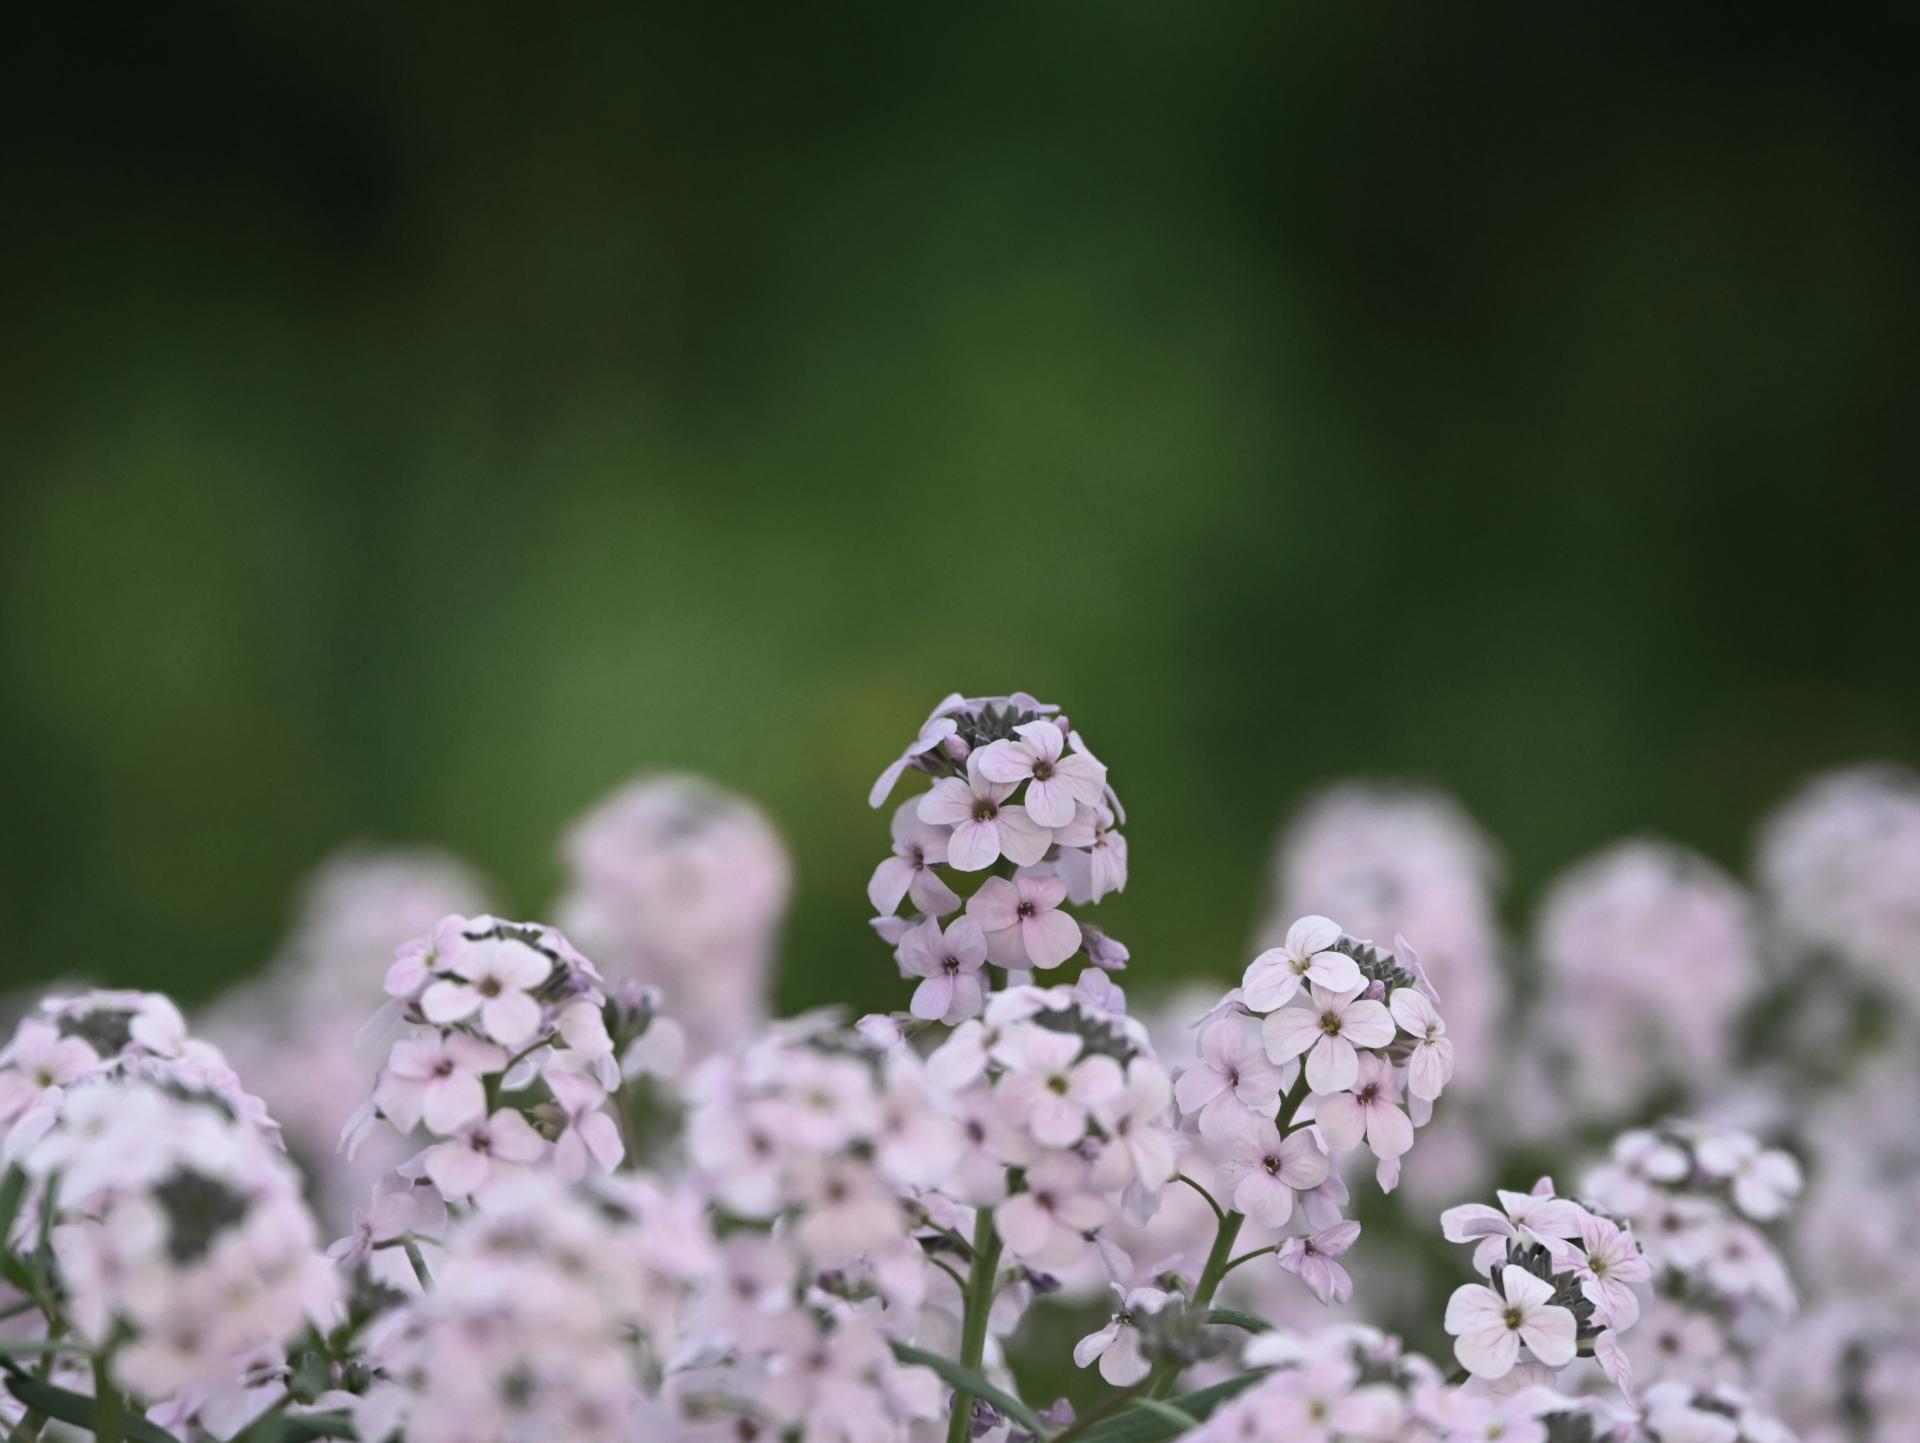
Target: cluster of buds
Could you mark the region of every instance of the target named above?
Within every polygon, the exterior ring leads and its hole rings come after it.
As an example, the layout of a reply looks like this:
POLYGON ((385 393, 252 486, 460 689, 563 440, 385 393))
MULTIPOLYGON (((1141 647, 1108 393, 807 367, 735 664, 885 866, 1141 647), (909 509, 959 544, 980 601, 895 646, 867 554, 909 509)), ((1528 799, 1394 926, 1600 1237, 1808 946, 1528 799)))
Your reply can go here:
MULTIPOLYGON (((260 1353, 330 1319, 337 1304, 333 1273, 318 1247, 316 1226, 302 1199, 297 1174, 272 1139, 222 1091, 203 1088, 186 1073, 165 1078, 150 1066, 121 1075, 98 1075, 69 1083, 36 1115, 32 1138, 20 1142, 12 1159, 28 1186, 15 1230, 0 1238, 10 1258, 34 1235, 50 1241, 51 1258, 21 1272, 53 1338, 65 1331, 98 1357, 109 1357, 114 1378, 150 1398, 231 1385, 260 1353)), ((111 1049, 115 1038, 94 1033, 102 1048, 111 1049)))
POLYGON ((1077 954, 1110 971, 1125 966, 1126 949, 1065 909, 1068 904, 1085 907, 1126 886, 1126 841, 1117 829, 1125 815, 1101 765, 1058 709, 1026 695, 967 699, 956 693, 943 700, 902 755, 877 780, 868 800, 879 808, 908 768, 935 778, 930 789, 905 800, 893 813, 893 853, 876 868, 868 888, 876 931, 893 947, 903 976, 919 980, 910 1007, 916 1017, 952 1024, 979 1015, 992 985, 988 965, 1021 974, 1058 967, 1077 954))
POLYGON ((407 1029, 394 1041, 370 1097, 349 1123, 343 1140, 350 1148, 382 1120, 409 1136, 422 1129, 433 1140, 406 1169, 425 1178, 449 1201, 469 1202, 525 1166, 548 1160, 568 1180, 611 1172, 625 1154, 620 1130, 606 1103, 622 1080, 598 972, 557 930, 533 924, 451 916, 400 950, 386 978, 390 1014, 407 1029))
POLYGON ((1474 1242, 1473 1266, 1488 1282, 1459 1286, 1449 1299, 1444 1320, 1458 1361, 1474 1378, 1503 1379, 1523 1361, 1557 1372, 1579 1356, 1592 1357, 1623 1394, 1630 1392, 1631 1371, 1620 1337, 1639 1320, 1641 1305, 1635 1286, 1646 1284, 1652 1273, 1631 1231, 1597 1206, 1557 1196, 1550 1178, 1542 1178, 1529 1193, 1498 1192, 1499 1209, 1472 1203, 1447 1210, 1440 1219, 1448 1242, 1474 1242))

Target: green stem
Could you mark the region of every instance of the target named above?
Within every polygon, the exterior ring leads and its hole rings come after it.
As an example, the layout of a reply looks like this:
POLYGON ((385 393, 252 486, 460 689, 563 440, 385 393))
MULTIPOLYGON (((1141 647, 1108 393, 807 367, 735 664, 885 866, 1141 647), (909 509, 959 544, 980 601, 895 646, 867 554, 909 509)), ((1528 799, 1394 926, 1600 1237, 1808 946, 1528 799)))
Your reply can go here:
POLYGON ((1255 1249, 1249 1250, 1230 1259, 1223 1270, 1223 1275, 1232 1271, 1243 1264, 1259 1257, 1278 1252, 1280 1245, 1274 1244, 1255 1249))
POLYGON ((124 1409, 122 1398, 110 1379, 106 1357, 96 1355, 93 1368, 95 1397, 93 1431, 97 1443, 123 1443, 124 1409))
MULTIPOLYGON (((991 1209, 982 1206, 977 1212, 972 1248, 972 1259, 964 1296, 960 1364, 977 1372, 981 1366, 1002 1245, 995 1226, 991 1209)), ((946 1443, 965 1443, 970 1436, 972 1393, 956 1387, 952 1405, 946 1443)))
MULTIPOLYGON (((1238 1210, 1226 1212, 1220 1221, 1214 1242, 1187 1306, 1194 1311, 1203 1313, 1209 1308, 1221 1282, 1231 1267, 1249 1257, 1258 1255, 1257 1251, 1234 1260, 1232 1248, 1246 1219, 1238 1210)), ((1275 1121, 1277 1129, 1284 1135, 1309 1093, 1303 1065, 1300 1075, 1281 1102, 1275 1121)), ((1176 1361, 1170 1360, 1158 1365, 1145 1396, 1156 1399, 1162 1397, 1176 1380, 1180 1369, 1176 1361)))

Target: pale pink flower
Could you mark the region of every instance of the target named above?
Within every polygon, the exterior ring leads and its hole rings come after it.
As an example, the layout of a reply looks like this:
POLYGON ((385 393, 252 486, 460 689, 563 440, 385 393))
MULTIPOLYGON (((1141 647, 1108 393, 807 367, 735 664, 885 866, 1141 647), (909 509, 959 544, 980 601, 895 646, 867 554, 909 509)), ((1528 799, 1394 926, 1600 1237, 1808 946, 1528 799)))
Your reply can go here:
POLYGON ((1329 1145, 1338 1152, 1355 1148, 1363 1138, 1376 1158, 1385 1161, 1403 1156, 1413 1145, 1415 1129, 1400 1105, 1402 1094, 1391 1063, 1370 1052, 1357 1058, 1357 1072, 1351 1091, 1318 1098, 1314 1105, 1314 1117, 1329 1145))
POLYGON ((1164 1069, 1151 1057, 1137 1056, 1127 1063, 1124 1091, 1096 1103, 1094 1113, 1109 1141, 1095 1164, 1095 1180, 1105 1187, 1157 1200, 1161 1188, 1172 1179, 1176 1170, 1175 1137, 1172 1127, 1172 1087, 1164 1069))
POLYGON ((1286 1007, 1267 1016, 1262 1023, 1262 1037, 1269 1059, 1281 1065, 1305 1054, 1308 1085, 1316 1095, 1342 1091, 1352 1085, 1358 1072, 1358 1048, 1382 1048, 1392 1042, 1396 1028, 1385 1004, 1361 996, 1361 988, 1335 993, 1316 982, 1309 984, 1310 1005, 1286 1007))
POLYGON ((877 914, 888 915, 896 911, 904 897, 911 896, 915 908, 929 916, 942 916, 960 906, 960 899, 932 868, 947 861, 949 830, 921 820, 917 813, 919 798, 909 798, 895 812, 891 823, 893 854, 878 865, 868 885, 868 897, 877 914))
POLYGON ((1473 1257, 1476 1270, 1490 1277, 1494 1266, 1507 1255, 1508 1240, 1516 1240, 1525 1245, 1540 1244, 1558 1256, 1565 1256, 1564 1240, 1579 1236, 1585 1210, 1572 1201, 1555 1197, 1551 1179, 1541 1178, 1529 1194, 1500 1190, 1495 1193, 1501 1204, 1501 1211, 1476 1203, 1449 1208, 1441 1214, 1443 1234, 1448 1241, 1458 1243, 1480 1240, 1473 1257))
POLYGON ((1388 1007, 1401 1031, 1416 1040, 1408 1061, 1408 1090, 1415 1097, 1430 1102, 1438 1098, 1453 1074, 1454 1048, 1445 1024, 1430 999, 1414 987, 1395 988, 1388 998, 1388 1007))
POLYGON ((607 1092, 591 1077, 550 1069, 544 1077, 562 1121, 562 1129, 554 1140, 553 1161, 557 1173, 568 1182, 577 1181, 591 1173, 611 1174, 625 1156, 625 1147, 616 1120, 604 1110, 607 1092))
POLYGON ((91 1046, 79 1036, 61 1036, 56 1026, 33 1018, 22 1022, 4 1055, 0 1055, 0 1122, 7 1121, 100 1065, 100 1058, 91 1046))
POLYGON ((988 957, 988 943, 979 923, 969 916, 957 917, 943 932, 938 921, 931 916, 908 932, 899 945, 898 960, 903 972, 923 979, 915 990, 908 1009, 915 1017, 952 1025, 978 1014, 982 1010, 985 990, 982 968, 988 957))
POLYGON ((1700 1169, 1709 1176, 1729 1182, 1736 1206, 1747 1216, 1762 1223, 1780 1218, 1803 1189, 1804 1179, 1799 1164, 1788 1152, 1764 1148, 1750 1133, 1728 1131, 1711 1133, 1700 1140, 1695 1150, 1700 1169))
POLYGON ((1364 982, 1354 959, 1331 949, 1342 934, 1338 924, 1320 915, 1298 918, 1289 928, 1283 945, 1260 953, 1246 968, 1241 989, 1250 1010, 1265 1013, 1288 1004, 1309 982, 1334 993, 1359 990, 1364 982))
POLYGON ((1259 1039, 1241 1016, 1226 1016, 1204 1027, 1198 1039, 1199 1059, 1182 1071, 1175 1085, 1175 1095, 1183 1114, 1196 1115, 1201 1136, 1216 1140, 1229 1134, 1242 1111, 1273 1116, 1287 1073, 1269 1060, 1259 1039))
POLYGON ((966 912, 985 932, 989 958, 998 965, 1014 969, 1051 968, 1064 962, 1079 949, 1082 935, 1075 919, 1058 909, 1065 896, 1065 884, 1056 877, 1022 873, 1012 880, 997 877, 987 880, 967 902, 966 912))
POLYGON ((1106 895, 1124 890, 1128 873, 1128 845, 1125 837, 1114 828, 1113 814, 1103 806, 1092 810, 1083 808, 1073 824, 1055 830, 1055 839, 1062 847, 1054 867, 1068 886, 1068 897, 1079 906, 1097 903, 1106 895))
POLYGON ((1014 728, 1019 741, 1003 740, 991 743, 980 752, 980 770, 992 783, 1016 785, 1026 781, 1025 806, 1033 820, 1044 827, 1063 827, 1074 821, 1076 805, 1094 806, 1101 801, 1105 786, 1105 768, 1081 751, 1064 755, 1066 739, 1060 726, 1049 720, 1038 720, 1014 728))
POLYGON ((1098 1360, 1100 1377, 1113 1386, 1128 1387, 1145 1379, 1153 1366, 1143 1354, 1136 1319, 1141 1315, 1158 1311, 1170 1301, 1171 1295, 1159 1289, 1137 1288, 1123 1295, 1118 1309, 1103 1328, 1081 1339, 1072 1353, 1075 1365, 1083 1369, 1098 1360))
POLYGON ((1455 1339, 1454 1350, 1458 1361, 1474 1376, 1492 1379, 1506 1376, 1518 1360, 1522 1343, 1539 1362, 1556 1369, 1571 1362, 1575 1353, 1576 1325, 1572 1312, 1552 1304, 1553 1285, 1519 1267, 1508 1265, 1500 1273, 1500 1292, 1480 1284, 1462 1285, 1449 1297, 1443 1326, 1455 1339))
POLYGON ((1080 1058, 1084 1039, 1074 1034, 1031 1025, 1011 1039, 1006 1058, 1011 1069, 998 1088, 1008 1118, 1027 1128, 1041 1145, 1058 1149, 1070 1146, 1085 1134, 1090 1115, 1097 1108, 1120 1097, 1126 1085, 1119 1062, 1103 1054, 1080 1058))
POLYGON ((476 1119, 463 1126, 453 1137, 429 1149, 425 1157, 426 1176, 449 1198, 464 1199, 482 1190, 501 1173, 503 1165, 524 1165, 540 1160, 549 1146, 518 1111, 502 1107, 489 1117, 476 1119))
POLYGON ((441 962, 456 976, 433 981, 421 996, 420 1005, 427 1019, 440 1025, 460 1021, 479 1012, 483 1029, 490 1038, 508 1047, 518 1047, 532 1039, 541 1021, 541 1006, 529 993, 548 979, 554 965, 547 955, 517 938, 503 937, 464 938, 441 962))
POLYGON ((484 1075, 501 1071, 509 1060, 503 1048, 463 1032, 422 1029, 396 1041, 374 1095, 382 1113, 405 1132, 421 1121, 435 1134, 447 1136, 485 1112, 484 1075))
POLYGON ((1009 1251, 1018 1259, 1045 1270, 1063 1268, 1078 1260, 1086 1247, 1086 1236, 1107 1220, 1107 1206, 1092 1189, 1087 1164, 1070 1152, 1051 1152, 1040 1157, 1026 1171, 1026 1190, 1008 1199, 997 1211, 998 1226, 1009 1251))
POLYGON ((1361 1226, 1357 1221, 1346 1220, 1317 1232, 1289 1238, 1282 1243, 1276 1256, 1280 1267, 1299 1276, 1321 1304, 1343 1304, 1351 1299, 1353 1289, 1351 1277, 1336 1259, 1349 1250, 1360 1234, 1361 1226))
POLYGON ((1243 1118, 1226 1142, 1225 1154, 1216 1171, 1221 1185, 1229 1189, 1232 1207, 1266 1227, 1281 1228, 1292 1216, 1295 1192, 1316 1187, 1329 1175, 1329 1161, 1306 1129, 1282 1137, 1272 1120, 1249 1115, 1243 1118))
POLYGON ((934 749, 957 731, 957 722, 945 714, 964 704, 965 698, 954 692, 942 700, 922 726, 914 741, 878 777, 870 790, 868 801, 871 808, 878 809, 892 790, 906 766, 914 759, 934 749))
POLYGON ((1004 855, 1022 867, 1042 860, 1052 842, 1051 830, 1034 821, 1023 806, 1006 802, 1015 788, 1010 784, 993 782, 981 773, 978 753, 968 759, 966 780, 950 777, 940 779, 920 801, 917 814, 923 822, 953 828, 947 847, 947 864, 960 871, 981 871, 1004 855))
POLYGON ((1640 1304, 1632 1285, 1649 1282, 1652 1270, 1630 1234, 1610 1220, 1581 1211, 1578 1243, 1571 1249, 1573 1274, 1580 1280, 1583 1295, 1594 1304, 1596 1321, 1606 1327, 1625 1330, 1639 1318, 1640 1304))

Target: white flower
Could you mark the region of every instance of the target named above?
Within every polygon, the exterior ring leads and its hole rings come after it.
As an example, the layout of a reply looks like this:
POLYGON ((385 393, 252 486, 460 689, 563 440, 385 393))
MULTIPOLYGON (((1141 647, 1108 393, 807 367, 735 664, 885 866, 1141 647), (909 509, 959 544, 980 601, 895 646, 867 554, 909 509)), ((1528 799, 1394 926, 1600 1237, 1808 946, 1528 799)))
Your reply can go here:
POLYGON ((892 819, 893 854, 877 866, 868 885, 868 897, 876 912, 884 916, 895 912, 904 898, 910 895, 916 909, 930 917, 942 916, 960 906, 960 899, 932 868, 947 861, 949 832, 918 818, 918 798, 909 798, 896 810, 892 819))
POLYGON ((1015 786, 991 781, 980 771, 980 754, 969 755, 967 779, 941 778, 920 801, 917 814, 923 822, 953 828, 947 847, 947 863, 959 871, 981 871, 1004 855, 1021 867, 1041 861, 1052 842, 1051 831, 1033 820, 1023 806, 1006 803, 1015 786))
POLYGON ((1522 1343, 1540 1363, 1557 1369, 1573 1361, 1577 1327, 1572 1312, 1550 1303, 1555 1291, 1549 1283, 1519 1267, 1508 1265, 1500 1273, 1501 1291, 1479 1284, 1462 1285, 1450 1296, 1443 1325, 1455 1338, 1454 1352, 1462 1366, 1479 1378, 1501 1378, 1515 1366, 1522 1343))
POLYGON ((1095 1179, 1103 1188, 1126 1191, 1156 1203, 1161 1189, 1176 1172, 1175 1137, 1171 1125, 1172 1087, 1163 1068, 1152 1057, 1136 1056, 1127 1063, 1125 1090, 1095 1104, 1095 1116, 1109 1139, 1095 1165, 1095 1179))
POLYGON ((1321 1097, 1314 1103, 1314 1117, 1329 1145, 1338 1152, 1355 1148, 1364 1138, 1375 1157, 1384 1162, 1404 1155, 1413 1145, 1414 1131, 1411 1121, 1400 1108, 1401 1090, 1390 1063, 1374 1053, 1359 1056, 1352 1091, 1321 1097))
POLYGON ((1080 906, 1097 903, 1107 894, 1124 890, 1128 873, 1128 845, 1125 837, 1114 828, 1114 816, 1104 805, 1094 809, 1083 808, 1072 824, 1055 830, 1055 841, 1062 847, 1054 867, 1067 884, 1069 899, 1080 906))
POLYGON ((1577 1203, 1554 1196, 1551 1180, 1543 1177, 1529 1195, 1499 1189, 1496 1194, 1504 1212, 1475 1203, 1449 1208, 1441 1214, 1443 1234, 1448 1241, 1458 1243, 1480 1240, 1473 1257, 1476 1270, 1491 1277, 1493 1266, 1506 1256, 1509 1239, 1525 1245, 1540 1244, 1561 1259, 1567 1253, 1561 1241, 1579 1236, 1585 1211, 1577 1203))
POLYGON ((1107 1218, 1107 1206, 1092 1189, 1087 1165, 1071 1152, 1051 1152, 1040 1157, 1026 1171, 1026 1191, 1013 1196, 997 1210, 998 1227, 1009 1251, 1018 1259, 1044 1269, 1061 1269, 1077 1261, 1086 1248, 1086 1235, 1099 1227, 1107 1218))
POLYGON ((545 1155, 548 1145, 518 1111, 501 1107, 489 1117, 476 1119, 463 1126, 454 1136, 426 1151, 424 1168, 430 1180, 449 1198, 463 1199, 483 1190, 502 1171, 502 1165, 530 1164, 545 1155))
POLYGON ((1343 1304, 1352 1298, 1352 1279, 1345 1269, 1335 1260, 1349 1250, 1360 1234, 1361 1224, 1348 1219, 1314 1233, 1289 1238, 1281 1244, 1277 1253, 1278 1265, 1284 1270, 1297 1274, 1322 1304, 1343 1304))
POLYGON ((987 745, 979 755, 981 773, 992 783, 1012 785, 1027 781, 1024 804, 1033 821, 1044 827, 1063 827, 1074 821, 1076 805, 1094 806, 1101 801, 1105 787, 1105 768, 1083 752, 1063 756, 1066 740, 1059 726, 1047 719, 1022 724, 1014 729, 1020 741, 1000 740, 987 745))
POLYGON ((1389 1045, 1395 1034, 1394 1022, 1384 1003, 1361 997, 1359 988, 1334 993, 1315 982, 1309 988, 1311 1005, 1286 1007, 1267 1016, 1262 1023, 1262 1037, 1269 1059, 1282 1065, 1306 1053, 1306 1075, 1310 1089, 1317 1094, 1338 1092, 1352 1086, 1358 1071, 1357 1047, 1380 1048, 1389 1045))
POLYGON ((952 1025, 979 1014, 986 994, 982 970, 988 956, 988 943, 979 923, 969 916, 956 918, 943 932, 937 919, 930 917, 907 933, 898 950, 898 961, 904 973, 922 978, 908 1006, 913 1016, 952 1025))
POLYGON ((101 1065, 99 1055, 80 1036, 62 1036, 55 1025, 35 1019, 23 1020, 11 1044, 0 1058, 0 1123, 27 1111, 33 1105, 101 1065))
POLYGON ((420 1029, 396 1041, 374 1093, 381 1113, 406 1132, 422 1121, 434 1133, 446 1137, 485 1112, 484 1075, 501 1071, 508 1061, 504 1049, 463 1032, 420 1029))
POLYGON ((1261 1043, 1242 1017, 1228 1015, 1207 1025, 1198 1038, 1199 1059, 1182 1071, 1175 1085, 1175 1095, 1183 1115, 1196 1115, 1201 1136, 1216 1140, 1230 1133, 1240 1112, 1274 1115, 1287 1073, 1268 1059, 1261 1043))
POLYGON ((1247 1007, 1261 1014, 1286 1005, 1309 981, 1335 993, 1357 991, 1364 983, 1354 959, 1331 949, 1341 936, 1340 926, 1326 917, 1314 915, 1300 918, 1289 927, 1283 946, 1260 953, 1246 969, 1242 986, 1247 1007))
POLYGON ((442 1025, 463 1020, 478 1011, 485 1034, 507 1047, 519 1047, 532 1039, 541 1022, 541 1005, 528 993, 549 978, 553 964, 547 955, 515 937, 465 938, 442 962, 456 975, 431 982, 419 1000, 426 1019, 442 1025))
POLYGON ((1120 1307, 1102 1329, 1081 1339, 1073 1353, 1075 1365, 1083 1369, 1098 1359, 1100 1376, 1114 1387, 1128 1387, 1146 1378, 1153 1366, 1142 1353, 1136 1320, 1140 1315, 1159 1311, 1171 1299, 1168 1293, 1154 1288, 1138 1288, 1123 1294, 1120 1307))
POLYGON ((1085 1134, 1090 1113, 1096 1108, 1119 1097, 1126 1084, 1118 1061, 1103 1054, 1082 1058, 1083 1039, 1075 1034, 1029 1025, 1008 1042, 1007 1059, 1011 1070, 998 1087, 1007 1118, 1028 1129, 1043 1146, 1058 1148, 1070 1147, 1085 1134))
POLYGON ((1408 1061, 1408 1090, 1414 1096, 1429 1102, 1437 1099, 1452 1076, 1454 1061, 1453 1041, 1446 1036, 1447 1026, 1429 999, 1415 987, 1398 987, 1388 997, 1388 1008, 1402 1032, 1416 1040, 1408 1061))
POLYGON ((1631 1235, 1610 1220, 1581 1211, 1579 1242, 1573 1253, 1572 1273, 1580 1280, 1583 1295, 1594 1304, 1595 1320, 1606 1327, 1625 1330, 1637 1320, 1641 1306, 1631 1284, 1649 1282, 1652 1270, 1631 1235))
POLYGON ((1753 1136, 1739 1131, 1709 1134, 1698 1142, 1695 1151, 1701 1170, 1709 1176, 1730 1181, 1735 1204, 1747 1217, 1764 1222, 1780 1218, 1801 1192, 1804 1181, 1798 1162, 1784 1151, 1764 1149, 1753 1136))
POLYGON ((1230 1193, 1232 1207, 1263 1226, 1275 1228, 1285 1225, 1293 1213, 1294 1192, 1315 1187, 1329 1175, 1329 1162, 1306 1128, 1283 1138, 1272 1120, 1247 1115, 1226 1142, 1225 1155, 1217 1169, 1218 1180, 1230 1193))
POLYGON ((1082 945, 1079 923, 1058 908, 1065 897, 1065 883, 1056 877, 1022 873, 1011 881, 998 877, 987 880, 967 902, 966 914, 985 931, 989 957, 998 965, 1014 969, 1051 968, 1069 959, 1082 945))

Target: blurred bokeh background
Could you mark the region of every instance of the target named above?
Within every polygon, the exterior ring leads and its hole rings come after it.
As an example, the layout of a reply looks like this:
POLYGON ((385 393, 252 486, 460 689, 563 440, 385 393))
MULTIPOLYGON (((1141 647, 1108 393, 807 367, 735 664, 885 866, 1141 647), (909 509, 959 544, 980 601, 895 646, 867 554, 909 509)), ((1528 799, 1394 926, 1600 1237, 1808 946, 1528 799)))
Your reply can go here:
POLYGON ((897 7, 507 10, 347 3, 318 12, 265 6, 31 7, 12 17, 0 65, 0 755, 0 919, 9 985, 63 973, 206 996, 270 952, 301 874, 349 838, 435 842, 473 860, 520 913, 547 905, 564 823, 636 768, 693 768, 761 799, 791 841, 800 867, 781 1002, 901 1000, 862 891, 887 835, 865 789, 941 694, 1028 688, 1071 709, 1130 805, 1133 884, 1100 910, 1148 983, 1242 966, 1273 827, 1308 790, 1348 773, 1411 775, 1455 793, 1506 849, 1516 912, 1567 861, 1622 832, 1662 831, 1739 867, 1757 818, 1809 771, 1866 756, 1920 762, 1916 606, 1920 205, 1911 13, 1712 14, 1706 11, 1119 5, 930 16, 897 7))

